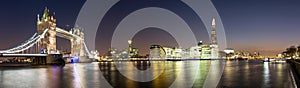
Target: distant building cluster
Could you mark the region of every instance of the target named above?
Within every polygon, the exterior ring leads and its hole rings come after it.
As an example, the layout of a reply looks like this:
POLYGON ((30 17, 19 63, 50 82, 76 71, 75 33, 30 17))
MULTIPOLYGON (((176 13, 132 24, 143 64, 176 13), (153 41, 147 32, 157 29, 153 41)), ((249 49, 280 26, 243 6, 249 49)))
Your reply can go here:
POLYGON ((142 56, 139 56, 139 51, 138 49, 133 47, 132 44, 133 41, 132 40, 128 40, 128 48, 124 49, 120 51, 116 49, 112 48, 110 48, 108 52, 102 57, 100 57, 100 60, 105 60, 103 61, 108 60, 112 60, 113 58, 121 60, 125 60, 127 57, 127 59, 132 58, 138 58, 142 56))
POLYGON ((200 41, 197 46, 194 46, 187 49, 180 48, 174 47, 166 47, 158 45, 154 45, 150 46, 150 54, 149 58, 159 59, 162 58, 175 58, 192 59, 215 59, 220 58, 219 53, 219 51, 217 41, 216 28, 215 19, 213 19, 212 22, 211 43, 209 44, 204 44, 202 43, 204 42, 200 41))
POLYGON ((188 59, 215 59, 220 58, 219 55, 218 49, 215 48, 218 48, 207 44, 203 44, 202 41, 200 41, 197 46, 194 46, 187 49, 180 48, 174 47, 173 48, 160 46, 161 45, 154 45, 150 46, 150 54, 149 58, 153 58, 162 59, 160 58, 173 59, 179 58, 188 59))
POLYGON ((132 45, 132 40, 128 40, 128 44, 129 44, 128 50, 129 58, 135 58, 139 57, 139 52, 137 48, 133 48, 132 45))
POLYGON ((259 52, 252 52, 254 53, 247 52, 243 52, 235 51, 234 49, 228 48, 224 50, 225 56, 224 58, 229 59, 260 59, 265 58, 261 56, 259 52))
MULTIPOLYGON (((151 45, 150 48, 150 52, 146 57, 153 59, 174 59, 178 58, 183 59, 216 59, 221 58, 217 41, 216 26, 215 19, 213 19, 212 22, 211 41, 209 44, 205 44, 201 41, 195 46, 185 49, 178 47, 167 47, 159 45, 151 45)), ((119 51, 116 49, 109 49, 109 52, 103 58, 103 59, 120 58, 138 58, 142 57, 145 58, 143 56, 139 56, 139 51, 138 49, 133 47, 132 44, 133 41, 132 40, 128 40, 128 48, 121 51, 119 51)))

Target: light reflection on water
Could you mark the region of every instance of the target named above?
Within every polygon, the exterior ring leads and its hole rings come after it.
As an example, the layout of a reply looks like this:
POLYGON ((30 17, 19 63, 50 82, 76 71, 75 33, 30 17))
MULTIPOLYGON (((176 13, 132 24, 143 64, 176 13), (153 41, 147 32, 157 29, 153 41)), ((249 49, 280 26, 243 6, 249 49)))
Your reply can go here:
MULTIPOLYGON (((131 88, 166 88, 171 85, 177 78, 178 82, 175 86, 186 86, 188 80, 195 78, 192 86, 197 88, 202 87, 206 79, 208 71, 210 70, 211 61, 178 61, 156 62, 150 64, 149 61, 138 61, 136 62, 103 62, 68 64, 63 67, 57 66, 35 67, 37 68, 23 67, 13 67, 8 68, 0 67, 0 88, 42 88, 46 87, 53 88, 105 88, 109 87, 124 88, 124 87, 131 88), (125 65, 134 65, 136 69, 143 70, 147 70, 151 65, 155 69, 159 69, 163 66, 165 68, 159 76, 153 80, 148 82, 137 82, 129 79, 118 71, 126 71, 126 74, 134 76, 133 68, 124 68, 118 69, 114 64, 116 63, 121 63, 125 65), (193 69, 199 67, 198 73, 193 69), (195 63, 200 63, 198 67, 196 67, 195 63), (193 77, 193 74, 197 74, 197 76, 193 77), (162 63, 165 65, 161 65, 162 63)), ((278 87, 282 88, 286 87, 290 87, 291 83, 289 77, 287 63, 264 63, 257 61, 227 61, 226 65, 221 81, 220 85, 224 87, 238 88, 245 87, 250 87, 254 88, 261 87, 278 87)), ((160 71, 155 70, 150 74, 158 74, 160 71)))
POLYGON ((263 84, 265 84, 261 87, 271 87, 268 85, 270 81, 270 76, 269 63, 268 62, 264 62, 263 65, 263 71, 264 69, 263 74, 263 79, 264 77, 263 81, 264 79, 263 84))
POLYGON ((264 62, 263 62, 256 60, 250 60, 248 61, 228 61, 226 62, 226 66, 223 74, 222 77, 220 85, 223 87, 236 88, 246 88, 244 87, 251 88, 278 88, 293 88, 292 84, 291 79, 289 72, 289 68, 287 63, 264 62))
MULTIPOLYGON (((14 87, 15 88, 39 88, 43 87, 56 88, 60 88, 64 87, 71 88, 81 88, 85 87, 90 88, 96 88, 103 87, 101 88, 112 87, 129 87, 127 88, 152 87, 159 88, 163 87, 165 88, 169 86, 174 82, 177 77, 180 77, 178 81, 179 83, 175 86, 188 86, 184 84, 188 81, 192 79, 192 77, 196 78, 195 82, 194 87, 201 87, 203 84, 207 73, 209 68, 210 61, 177 61, 171 62, 173 61, 163 62, 155 62, 150 65, 149 62, 143 61, 141 62, 119 62, 121 63, 130 64, 134 64, 140 70, 146 70, 150 66, 154 66, 155 69, 160 69, 160 64, 164 63, 165 69, 158 77, 151 81, 147 82, 138 82, 131 80, 120 74, 119 70, 126 71, 127 74, 136 75, 132 71, 133 68, 129 68, 117 69, 114 64, 114 62, 85 63, 72 64, 68 64, 63 67, 57 66, 35 67, 37 68, 25 67, 12 67, 8 68, 2 67, 0 69, 0 88, 14 87), (194 71, 195 63, 200 63, 199 71, 198 76, 194 77, 195 76, 191 75, 197 73, 194 71)), ((154 74, 160 73, 156 70, 153 71, 154 74)))
MULTIPOLYGON (((190 80, 194 78, 198 79, 195 83, 194 87, 202 87, 203 84, 206 76, 206 72, 208 72, 209 68, 208 64, 209 66, 210 61, 183 61, 179 61, 171 62, 173 61, 166 62, 156 61, 151 64, 147 64, 147 60, 143 62, 123 62, 121 63, 130 64, 135 64, 137 68, 138 69, 142 70, 146 70, 151 66, 153 66, 155 70, 154 70, 152 74, 160 74, 158 77, 151 81, 145 82, 137 82, 129 79, 124 76, 124 74, 120 74, 119 70, 120 71, 122 71, 126 70, 127 74, 131 74, 134 76, 133 68, 120 68, 117 70, 110 70, 112 69, 116 69, 111 63, 105 64, 100 63, 100 69, 103 73, 104 76, 109 82, 113 87, 124 87, 124 86, 132 88, 139 87, 159 88, 163 87, 164 88, 171 86, 169 85, 182 86, 180 87, 189 86, 185 84, 189 84, 187 80, 190 80), (199 68, 203 70, 198 72, 198 76, 195 77, 192 75, 196 73, 193 69, 198 67, 195 67, 195 63, 200 63, 200 64, 199 68), (178 83, 176 84, 171 84, 175 81, 176 77, 178 83), (161 74, 159 70, 162 68, 165 68, 161 74), (117 81, 113 81, 111 80, 115 80, 116 77, 117 81), (110 68, 104 68, 106 67, 112 67, 110 68), (118 82, 117 84, 113 82, 118 82), (161 64, 165 64, 166 65, 161 65, 161 64), (114 75, 111 74, 116 74, 114 75)), ((193 82, 192 85, 190 86, 193 86, 193 82)))

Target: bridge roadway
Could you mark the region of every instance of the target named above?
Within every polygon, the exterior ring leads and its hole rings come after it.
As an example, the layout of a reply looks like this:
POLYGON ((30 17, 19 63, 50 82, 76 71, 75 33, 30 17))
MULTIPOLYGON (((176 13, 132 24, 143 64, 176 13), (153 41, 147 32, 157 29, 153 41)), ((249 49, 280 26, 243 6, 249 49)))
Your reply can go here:
POLYGON ((0 54, 0 57, 47 57, 47 54, 0 54))

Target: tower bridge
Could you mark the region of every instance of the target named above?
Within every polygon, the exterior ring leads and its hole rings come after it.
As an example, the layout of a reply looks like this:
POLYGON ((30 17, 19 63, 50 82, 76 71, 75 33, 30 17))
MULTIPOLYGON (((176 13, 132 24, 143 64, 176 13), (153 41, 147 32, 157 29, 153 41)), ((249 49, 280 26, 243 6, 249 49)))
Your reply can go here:
POLYGON ((77 26, 69 31, 66 31, 65 29, 58 27, 56 23, 56 19, 54 15, 50 15, 49 11, 50 10, 46 7, 42 16, 41 18, 39 14, 37 16, 37 32, 32 35, 34 36, 31 37, 23 43, 15 47, 5 50, 0 50, 1 57, 5 57, 4 54, 9 56, 10 57, 17 56, 15 57, 21 56, 25 56, 27 57, 31 55, 39 56, 39 54, 43 56, 45 56, 45 54, 48 54, 48 56, 52 54, 59 54, 56 43, 56 37, 59 37, 64 38, 70 40, 71 44, 71 52, 70 56, 80 58, 80 61, 85 61, 89 58, 93 58, 87 47, 84 42, 84 36, 83 29, 77 26), (28 54, 20 54, 20 52, 23 52, 30 49, 31 48, 35 48, 35 53, 28 54))

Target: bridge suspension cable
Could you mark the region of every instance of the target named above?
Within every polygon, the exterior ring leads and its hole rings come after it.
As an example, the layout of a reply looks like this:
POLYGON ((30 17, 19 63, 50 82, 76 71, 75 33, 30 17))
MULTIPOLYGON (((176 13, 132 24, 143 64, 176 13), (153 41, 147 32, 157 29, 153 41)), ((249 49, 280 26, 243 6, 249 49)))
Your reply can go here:
POLYGON ((13 51, 17 49, 19 49, 27 45, 38 38, 37 36, 36 38, 36 34, 35 32, 34 36, 33 36, 28 40, 24 43, 23 43, 20 45, 16 47, 12 48, 8 50, 4 50, 7 51, 13 51))
POLYGON ((38 34, 36 33, 24 43, 20 45, 10 49, 6 50, 0 50, 0 53, 18 53, 26 50, 32 47, 33 46, 39 41, 43 38, 44 38, 45 35, 49 29, 48 28, 45 30, 44 31, 41 35, 35 36, 38 34))
POLYGON ((86 42, 83 42, 84 44, 85 51, 87 52, 88 56, 92 56, 92 55, 89 50, 85 43, 86 42))
MULTIPOLYGON (((41 35, 36 34, 38 33, 33 33, 35 34, 23 43, 18 46, 14 47, 10 49, 4 50, 0 50, 0 53, 17 53, 27 50, 32 47, 39 42, 39 41, 45 37, 45 35, 49 29, 50 28, 46 28, 41 35)), ((62 28, 57 27, 56 30, 59 33, 63 33, 61 34, 67 35, 73 37, 77 39, 84 40, 81 37, 77 35, 73 34, 72 33, 62 29, 62 28)), ((92 57, 92 55, 89 50, 87 46, 83 40, 83 42, 84 51, 86 51, 85 53, 90 57, 91 55, 92 57)))

